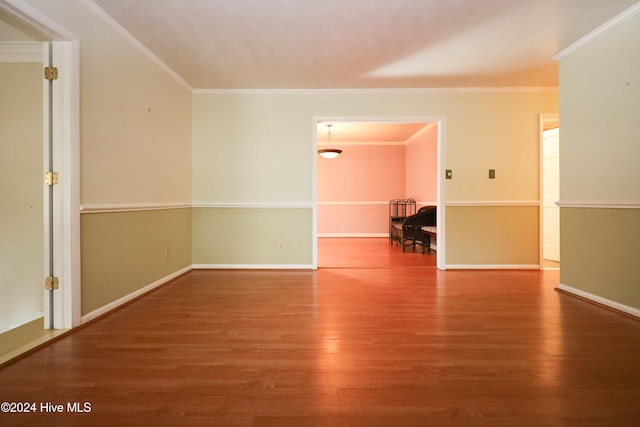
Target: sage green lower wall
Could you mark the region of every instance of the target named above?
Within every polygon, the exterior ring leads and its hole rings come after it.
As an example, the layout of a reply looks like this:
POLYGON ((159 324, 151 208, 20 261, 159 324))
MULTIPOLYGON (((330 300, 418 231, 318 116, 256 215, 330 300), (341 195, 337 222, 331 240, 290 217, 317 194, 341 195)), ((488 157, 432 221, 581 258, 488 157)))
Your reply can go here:
POLYGON ((640 310, 640 209, 567 208, 561 208, 561 248, 562 264, 560 281, 564 285, 640 310))
POLYGON ((102 213, 86 213, 81 216, 81 273, 82 277, 81 300, 81 314, 85 315, 191 265, 191 209, 179 209, 102 213))
POLYGON ((12 352, 36 340, 41 338, 47 334, 47 330, 43 329, 44 321, 42 317, 0 334, 0 362, 2 364, 3 356, 12 352))
POLYGON ((313 212, 311 208, 267 208, 203 207, 193 209, 193 265, 241 266, 290 266, 310 267, 312 263, 312 247, 313 212))
POLYGON ((539 206, 447 206, 446 211, 446 262, 448 266, 494 266, 535 267, 539 265, 539 206))

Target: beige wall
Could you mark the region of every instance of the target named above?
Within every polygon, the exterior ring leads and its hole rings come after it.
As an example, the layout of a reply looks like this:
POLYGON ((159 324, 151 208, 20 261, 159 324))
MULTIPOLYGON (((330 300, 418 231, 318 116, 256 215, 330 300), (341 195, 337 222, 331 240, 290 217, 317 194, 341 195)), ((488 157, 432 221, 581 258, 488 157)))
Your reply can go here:
POLYGON ((302 230, 310 230, 312 223, 311 210, 303 208, 193 208, 193 262, 196 266, 219 267, 250 267, 274 265, 293 268, 310 267, 311 253, 311 234, 298 232, 302 230))
POLYGON ((79 38, 80 51, 80 136, 81 204, 83 209, 81 219, 82 315, 86 314, 191 264, 191 214, 188 208, 177 212, 154 210, 171 205, 189 205, 191 198, 191 90, 176 79, 95 14, 77 1, 65 0, 40 1, 26 0, 79 38), (89 213, 115 207, 121 212, 89 213), (135 212, 140 205, 153 209, 146 213, 135 212), (167 261, 163 251, 168 248, 172 256, 167 261))
POLYGON ((454 267, 466 267, 475 265, 492 266, 500 267, 506 265, 521 268, 537 268, 539 261, 539 225, 539 206, 500 206, 454 207, 447 207, 447 224, 446 228, 447 246, 447 264, 454 267))
POLYGON ((640 13, 636 16, 560 60, 560 98, 561 140, 560 147, 561 169, 561 198, 565 200, 582 201, 640 201, 640 128, 637 120, 640 116, 640 53, 640 13))
MULTIPOLYGON (((446 168, 453 169, 454 179, 446 182, 446 202, 471 202, 471 206, 456 207, 459 212, 447 225, 447 230, 481 227, 488 234, 504 234, 500 221, 492 221, 490 228, 475 215, 473 204, 483 205, 494 201, 537 201, 539 197, 539 140, 538 117, 541 112, 557 112, 557 93, 549 90, 535 91, 508 90, 474 91, 448 91, 420 91, 399 93, 345 91, 327 92, 284 92, 195 93, 193 100, 193 196, 195 205, 217 210, 220 206, 242 206, 246 208, 298 204, 311 210, 313 202, 313 161, 316 154, 313 139, 313 117, 378 118, 442 117, 446 146, 446 168), (497 180, 486 179, 489 168, 496 169, 497 180)), ((460 264, 475 264, 476 258, 472 254, 482 250, 497 264, 507 263, 530 264, 531 258, 529 254, 538 250, 538 217, 530 215, 525 227, 535 231, 535 237, 519 244, 527 246, 520 258, 502 257, 503 249, 484 242, 467 241, 449 246, 446 253, 460 264)), ((311 225, 299 223, 295 234, 312 235, 311 225)), ((239 240, 268 238, 260 235, 247 236, 240 230, 239 240)), ((222 252, 226 241, 212 242, 222 252)), ((194 235, 201 233, 198 228, 206 224, 194 224, 194 235)), ((216 258, 212 256, 200 262, 216 263, 216 258)), ((268 251, 275 252, 277 248, 264 244, 268 251)), ((510 235, 507 239, 518 240, 520 236, 510 235)), ((264 228, 268 229, 271 223, 264 221, 264 228)), ((200 255, 194 246, 194 256, 200 255)))
POLYGON ((638 268, 640 255, 640 129, 637 122, 640 115, 640 13, 560 59, 560 115, 562 123, 560 149, 561 222, 562 284, 613 302, 635 308, 640 308, 640 272, 638 268))
POLYGON ((561 283, 584 292, 633 308, 640 309, 640 247, 639 239, 640 233, 640 209, 567 208, 562 208, 561 213, 561 244, 562 256, 561 283))
POLYGON ((82 267, 82 293, 81 298, 82 316, 89 313, 191 265, 191 208, 148 211, 86 214, 81 217, 81 241, 83 254, 82 267))

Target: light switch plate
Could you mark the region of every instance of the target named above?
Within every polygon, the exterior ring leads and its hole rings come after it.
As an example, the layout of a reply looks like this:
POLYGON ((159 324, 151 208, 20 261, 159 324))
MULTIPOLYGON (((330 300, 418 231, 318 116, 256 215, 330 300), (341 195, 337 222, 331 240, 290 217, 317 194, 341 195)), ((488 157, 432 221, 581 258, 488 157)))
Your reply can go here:
POLYGON ((445 179, 452 179, 452 171, 451 169, 447 169, 445 172, 445 179))
POLYGON ((489 169, 489 179, 495 179, 495 169, 489 169))

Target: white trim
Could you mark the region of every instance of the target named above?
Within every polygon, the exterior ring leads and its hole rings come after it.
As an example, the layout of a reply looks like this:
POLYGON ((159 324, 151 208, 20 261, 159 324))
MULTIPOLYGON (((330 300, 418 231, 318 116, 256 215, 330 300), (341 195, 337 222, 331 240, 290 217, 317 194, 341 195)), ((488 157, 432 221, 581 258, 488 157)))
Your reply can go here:
POLYGON ((192 266, 188 266, 139 289, 116 300, 91 312, 81 317, 81 323, 85 323, 118 308, 123 305, 149 292, 179 276, 192 270, 192 266))
POLYGON ((555 203, 562 208, 595 208, 618 209, 640 209, 640 201, 585 201, 565 200, 561 200, 555 203))
POLYGON ((419 138, 432 128, 438 124, 436 123, 432 122, 428 123, 407 139, 404 143, 404 145, 407 145, 413 142, 417 139, 419 138))
MULTIPOLYGON (((371 88, 329 89, 260 89, 256 88, 250 89, 209 89, 203 88, 193 89, 193 94, 198 95, 227 95, 231 94, 242 95, 319 95, 334 94, 338 95, 403 94, 421 94, 444 93, 518 93, 541 92, 557 92, 559 88, 555 87, 462 87, 408 88, 371 88)), ((337 117, 336 120, 344 120, 337 117)))
POLYGON ((173 78, 175 81, 191 91, 193 90, 189 83, 187 82, 164 62, 135 37, 123 27, 92 0, 79 0, 77 1, 90 11, 94 15, 114 31, 121 36, 131 45, 138 50, 173 78))
POLYGON ((47 16, 38 9, 22 0, 0 0, 0 10, 4 10, 20 19, 37 30, 46 38, 55 41, 77 41, 78 37, 47 16))
POLYGON ((286 209, 295 209, 299 208, 304 209, 312 209, 312 204, 308 203, 294 203, 296 202, 288 203, 284 202, 278 203, 279 202, 270 203, 248 202, 199 202, 191 204, 193 208, 263 208, 286 209))
MULTIPOLYGON (((79 325, 81 315, 80 284, 80 233, 79 202, 80 178, 79 134, 80 112, 79 90, 80 86, 79 41, 75 35, 33 6, 21 0, 0 0, 0 8, 35 29, 52 42, 55 64, 59 69, 59 79, 54 81, 54 110, 53 125, 56 139, 54 157, 54 166, 61 177, 60 184, 53 189, 56 194, 54 232, 57 236, 54 240, 56 245, 55 274, 60 278, 60 287, 54 294, 54 328, 67 329, 79 325)), ((45 116, 43 123, 44 143, 48 145, 48 105, 43 105, 45 116)), ((48 63, 48 43, 44 42, 41 62, 48 63)), ((48 89, 43 78, 44 99, 48 99, 48 89)), ((45 292, 45 308, 49 303, 49 293, 45 292)), ((45 263, 45 273, 49 269, 45 263)))
POLYGON ((605 298, 570 286, 560 283, 559 283, 556 288, 557 289, 591 301, 630 315, 640 319, 640 309, 625 305, 605 298))
MULTIPOLYGON (((332 146, 340 147, 347 146, 373 146, 377 147, 392 146, 406 146, 409 140, 395 140, 375 141, 371 141, 363 140, 365 141, 349 140, 341 140, 339 141, 332 141, 332 146)), ((325 141, 319 141, 318 147, 326 146, 326 144, 320 143, 325 141)))
POLYGON ((318 134, 317 132, 320 121, 312 116, 311 121, 312 144, 309 154, 311 163, 312 199, 312 270, 318 270, 318 187, 318 157, 317 153, 318 141, 318 134))
POLYGON ((144 211, 166 210, 192 208, 191 204, 187 203, 150 203, 148 204, 137 204, 133 205, 127 204, 104 204, 82 205, 80 209, 81 214, 102 213, 127 212, 144 211))
POLYGON ((390 201, 318 201, 318 205, 388 205, 390 201))
MULTIPOLYGON (((51 269, 55 269, 55 261, 53 267, 51 264, 51 236, 54 235, 54 242, 59 243, 56 238, 58 234, 55 230, 59 224, 56 220, 60 215, 54 214, 51 222, 51 211, 55 211, 60 203, 55 203, 60 199, 56 196, 56 189, 54 185, 53 189, 54 195, 52 199, 47 188, 43 187, 42 191, 43 201, 43 233, 44 245, 43 272, 47 277, 51 269)), ((56 109, 50 106, 57 97, 52 97, 49 91, 49 81, 42 79, 43 112, 42 119, 42 152, 43 156, 42 171, 50 171, 49 158, 55 155, 50 148, 49 140, 50 138, 49 133, 52 126, 52 116, 56 109), (48 114, 51 110, 52 114, 48 114)), ((44 291, 43 301, 44 323, 44 330, 55 329, 56 320, 53 315, 59 307, 56 307, 56 303, 60 298, 57 297, 64 294, 66 289, 64 277, 62 277, 62 287, 57 291, 52 292, 44 291), (51 309, 53 306, 53 313, 51 309)), ((42 60, 43 64, 50 64, 50 55, 49 42, 43 42, 43 56, 42 60)), ((65 176, 66 171, 55 165, 56 172, 65 176)), ((60 280, 59 271, 54 272, 60 280)), ((55 254, 59 248, 56 246, 53 251, 55 254)), ((54 147, 59 147, 60 144, 54 144, 54 147)))
POLYGON ((318 238, 389 238, 389 232, 384 233, 318 233, 318 238))
POLYGON ((289 270, 296 269, 294 270, 304 269, 309 270, 314 268, 309 264, 193 264, 192 269, 215 269, 238 270, 289 270))
POLYGON ((494 270, 540 270, 540 264, 449 264, 445 267, 448 269, 465 269, 463 270, 471 269, 494 270))
POLYGON ((52 41, 53 62, 59 69, 59 79, 54 80, 54 98, 53 113, 54 147, 52 155, 55 170, 60 172, 60 183, 54 187, 54 198, 56 198, 54 220, 55 268, 61 284, 54 314, 54 325, 56 329, 67 329, 79 325, 81 313, 81 281, 80 260, 81 254, 79 205, 80 197, 80 139, 79 134, 80 100, 79 96, 80 90, 79 41, 52 41))
POLYGON ((447 201, 446 204, 447 207, 483 207, 487 206, 490 207, 497 206, 495 207, 510 206, 539 206, 541 201, 535 200, 504 200, 502 201, 447 201))
POLYGON ((87 204, 80 207, 80 214, 104 213, 127 212, 164 210, 198 208, 228 208, 265 209, 312 209, 312 205, 307 203, 252 203, 224 202, 194 203, 177 202, 175 203, 149 203, 131 204, 125 203, 103 204, 87 204))
POLYGON ((552 57, 557 61, 563 59, 606 33, 620 25, 640 12, 640 2, 639 2, 629 8, 581 38, 572 44, 558 52, 552 57))
POLYGON ((42 50, 43 46, 43 42, 0 42, 0 63, 38 63, 42 64, 43 54, 42 50))
POLYGON ((446 132, 445 117, 440 117, 437 130, 437 176, 436 183, 437 189, 436 202, 437 209, 436 214, 437 218, 438 248, 436 255, 436 267, 441 270, 446 270, 446 210, 445 206, 446 196, 446 186, 443 178, 443 174, 445 170, 446 160, 446 132))
MULTIPOLYGON (((316 153, 318 142, 317 128, 319 123, 328 121, 333 122, 343 121, 348 122, 381 123, 421 123, 437 125, 437 180, 436 184, 437 190, 437 219, 439 238, 439 242, 437 254, 437 268, 442 270, 446 269, 446 237, 445 233, 446 215, 446 209, 442 209, 446 196, 446 188, 445 183, 441 176, 445 166, 446 124, 446 117, 437 115, 431 116, 383 116, 379 117, 375 116, 312 116, 312 143, 310 153, 312 157, 312 225, 312 264, 314 270, 318 268, 318 221, 317 166, 318 159, 316 153)), ((374 93, 378 90, 356 90, 356 92, 337 90, 336 93, 374 93)), ((403 90, 392 89, 384 93, 399 93, 403 90)), ((433 89, 420 90, 423 93, 434 91, 433 89)), ((434 89, 438 91, 451 91, 451 89, 446 90, 434 89)), ((479 88, 483 91, 490 88, 479 88)), ((461 88, 466 91, 471 88, 461 88)), ((500 88, 491 88, 500 91, 500 88)), ((320 93, 327 93, 327 91, 321 91, 320 93)))

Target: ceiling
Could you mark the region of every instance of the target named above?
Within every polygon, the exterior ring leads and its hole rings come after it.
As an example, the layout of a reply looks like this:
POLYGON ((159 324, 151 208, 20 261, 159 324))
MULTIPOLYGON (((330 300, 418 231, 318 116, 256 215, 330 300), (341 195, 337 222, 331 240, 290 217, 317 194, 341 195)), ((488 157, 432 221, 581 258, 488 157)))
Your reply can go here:
POLYGON ((195 89, 325 89, 473 87, 557 87, 558 75, 557 65, 552 56, 633 5, 636 0, 299 0, 92 0, 103 9, 195 89))

